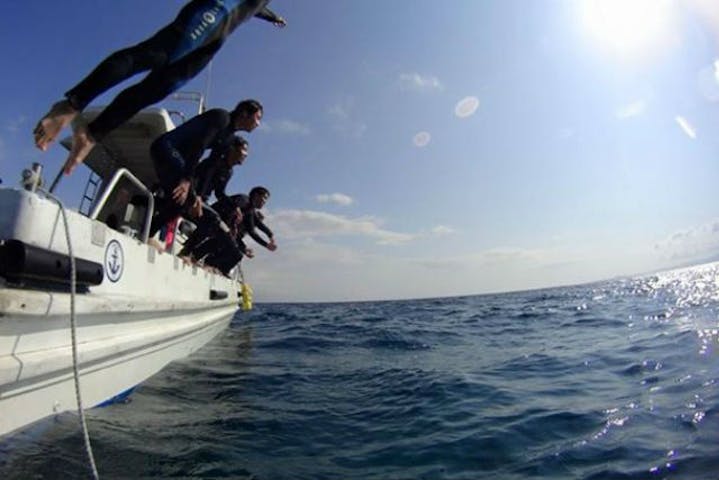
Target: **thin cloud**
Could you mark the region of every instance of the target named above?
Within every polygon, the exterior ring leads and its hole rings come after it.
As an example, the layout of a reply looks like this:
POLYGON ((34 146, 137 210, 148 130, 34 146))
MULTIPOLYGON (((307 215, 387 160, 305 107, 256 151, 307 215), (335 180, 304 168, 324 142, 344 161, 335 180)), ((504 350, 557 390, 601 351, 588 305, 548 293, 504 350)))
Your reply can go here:
POLYGON ((554 261, 552 253, 548 251, 527 249, 512 247, 496 247, 475 253, 466 255, 437 258, 425 258, 415 260, 420 264, 432 270, 446 270, 458 272, 462 270, 493 267, 514 268, 521 266, 526 269, 530 267, 535 268, 542 265, 549 264, 554 261))
POLYGON ((343 206, 348 206, 354 203, 353 198, 347 195, 340 193, 333 193, 331 194, 320 194, 316 195, 315 199, 320 203, 329 203, 338 205, 343 206))
POLYGON ((624 119, 633 117, 641 115, 645 111, 647 106, 645 100, 638 100, 620 108, 615 112, 615 116, 620 119, 624 119))
POLYGON ((6 130, 12 133, 16 133, 20 131, 24 126, 27 120, 27 116, 22 115, 14 119, 8 120, 5 125, 6 130))
POLYGON ((308 136, 311 132, 310 127, 302 123, 287 119, 283 119, 272 122, 263 122, 261 125, 261 130, 267 133, 272 132, 277 132, 283 134, 303 136, 308 136))
POLYGON ((427 92, 434 91, 443 91, 443 86, 439 79, 436 77, 428 75, 422 75, 418 73, 402 73, 399 77, 399 81, 400 89, 407 91, 427 92))
POLYGON ((456 104, 454 109, 455 115, 459 118, 466 118, 471 116, 475 113, 479 106, 480 102, 478 98, 474 96, 469 96, 462 99, 456 104))
POLYGON ((450 227, 443 225, 437 225, 431 229, 431 233, 434 235, 440 236, 454 234, 455 230, 450 227))
POLYGON ((344 135, 354 138, 361 138, 367 130, 367 126, 364 122, 359 121, 354 118, 354 106, 355 102, 353 97, 347 97, 330 106, 326 111, 333 121, 333 128, 338 132, 344 135))
POLYGON ((330 106, 327 111, 329 115, 335 118, 344 120, 349 119, 350 115, 350 111, 353 103, 349 100, 344 100, 344 101, 336 103, 330 106))
POLYGON ((560 128, 557 134, 559 139, 565 140, 574 137, 576 134, 576 130, 568 127, 563 127, 565 128, 560 128))
POLYGON ((377 219, 369 217, 353 218, 323 212, 307 210, 281 210, 268 215, 268 220, 281 235, 288 238, 332 236, 363 236, 375 239, 377 244, 384 245, 399 245, 415 239, 415 235, 389 231, 381 228, 380 223, 377 219))
POLYGON ((675 120, 687 136, 688 136, 692 139, 696 139, 697 135, 695 130, 693 126, 682 116, 675 116, 675 120))
POLYGON ((421 148, 426 147, 430 143, 431 139, 431 133, 424 131, 417 133, 413 138, 413 143, 416 147, 421 148))
POLYGON ((660 254, 668 258, 675 259, 689 259, 705 257, 711 255, 719 254, 719 219, 717 219, 706 223, 694 226, 674 232, 662 240, 655 244, 655 250, 660 254))

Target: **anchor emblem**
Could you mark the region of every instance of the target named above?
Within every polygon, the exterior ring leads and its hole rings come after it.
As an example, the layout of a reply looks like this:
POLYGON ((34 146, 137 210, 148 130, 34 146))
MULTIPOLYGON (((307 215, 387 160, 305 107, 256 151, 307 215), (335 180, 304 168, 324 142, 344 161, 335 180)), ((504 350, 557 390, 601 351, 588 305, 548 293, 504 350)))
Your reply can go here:
POLYGON ((116 240, 113 240, 108 243, 105 254, 105 271, 109 280, 116 283, 122 276, 124 264, 124 254, 120 243, 116 240))
POLYGON ((116 249, 113 249, 113 251, 111 255, 111 263, 108 264, 109 268, 113 275, 116 275, 119 270, 121 266, 121 265, 118 261, 119 254, 118 254, 116 249))

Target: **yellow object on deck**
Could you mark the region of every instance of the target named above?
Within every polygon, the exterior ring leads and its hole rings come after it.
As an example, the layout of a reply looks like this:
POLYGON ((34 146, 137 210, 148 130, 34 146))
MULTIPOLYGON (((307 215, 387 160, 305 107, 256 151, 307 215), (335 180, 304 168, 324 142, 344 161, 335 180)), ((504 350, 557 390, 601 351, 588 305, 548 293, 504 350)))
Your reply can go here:
POLYGON ((252 297, 253 293, 252 289, 248 283, 242 283, 241 288, 241 293, 242 301, 241 303, 243 311, 247 311, 252 309, 252 301, 253 303, 252 297))

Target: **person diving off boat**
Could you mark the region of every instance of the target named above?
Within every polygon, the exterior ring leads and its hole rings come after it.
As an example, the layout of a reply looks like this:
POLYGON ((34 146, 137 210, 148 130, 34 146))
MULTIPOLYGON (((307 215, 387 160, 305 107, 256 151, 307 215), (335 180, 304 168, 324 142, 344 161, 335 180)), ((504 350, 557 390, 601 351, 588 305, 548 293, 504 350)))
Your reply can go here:
MULTIPOLYGON (((154 218, 150 230, 150 238, 170 220, 181 214, 184 209, 188 209, 193 217, 201 217, 202 199, 206 200, 210 193, 210 185, 217 195, 222 179, 212 179, 217 173, 201 172, 200 182, 197 181, 197 169, 198 163, 205 150, 211 149, 210 159, 224 159, 225 164, 240 165, 247 155, 247 142, 243 139, 237 140, 236 131, 252 132, 260 123, 263 112, 262 104, 255 100, 242 100, 232 112, 218 108, 212 109, 194 117, 176 128, 158 137, 151 145, 150 151, 163 195, 163 201, 154 218)), ((225 182, 221 187, 220 198, 224 195, 225 182)))
POLYGON ((222 149, 216 149, 207 157, 199 162, 195 170, 193 182, 196 194, 205 204, 213 192, 216 199, 220 200, 227 197, 225 190, 229 181, 233 175, 235 166, 241 166, 247 157, 249 152, 249 143, 243 138, 238 136, 234 136, 231 145, 223 151, 222 149))
POLYGON ((230 196, 213 204, 212 208, 217 211, 223 221, 230 227, 230 231, 226 232, 221 229, 215 219, 203 217, 199 226, 190 236, 178 255, 182 258, 204 259, 203 263, 207 266, 216 268, 226 275, 240 262, 243 257, 254 258, 254 253, 243 241, 243 236, 248 235, 259 244, 270 251, 275 251, 277 247, 273 232, 264 222, 264 217, 260 211, 265 205, 269 199, 270 193, 268 189, 262 186, 256 186, 250 190, 249 194, 239 194, 230 196), (260 236, 257 230, 262 231, 267 238, 260 236))
POLYGON ((143 108, 160 101, 196 76, 212 59, 222 46, 229 35, 241 24, 252 17, 257 17, 270 22, 279 27, 287 26, 285 19, 272 12, 267 6, 271 0, 191 0, 180 11, 175 20, 147 39, 131 47, 117 51, 105 59, 84 79, 65 94, 65 98, 55 103, 37 124, 33 132, 35 145, 44 152, 68 124, 96 97, 123 81, 138 73, 145 71, 150 72, 142 81, 124 90, 88 125, 77 125, 73 133, 71 151, 62 169, 67 176, 84 160, 96 143, 143 108))

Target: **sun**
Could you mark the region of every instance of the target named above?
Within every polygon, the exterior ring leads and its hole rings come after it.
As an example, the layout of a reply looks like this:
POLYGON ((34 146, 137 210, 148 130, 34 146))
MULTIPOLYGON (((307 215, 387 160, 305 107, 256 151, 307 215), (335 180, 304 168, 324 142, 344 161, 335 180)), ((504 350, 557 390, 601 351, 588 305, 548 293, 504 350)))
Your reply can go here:
POLYGON ((600 45, 611 53, 627 59, 647 58, 667 50, 676 40, 676 9, 675 2, 671 0, 583 0, 578 2, 583 27, 600 45))

